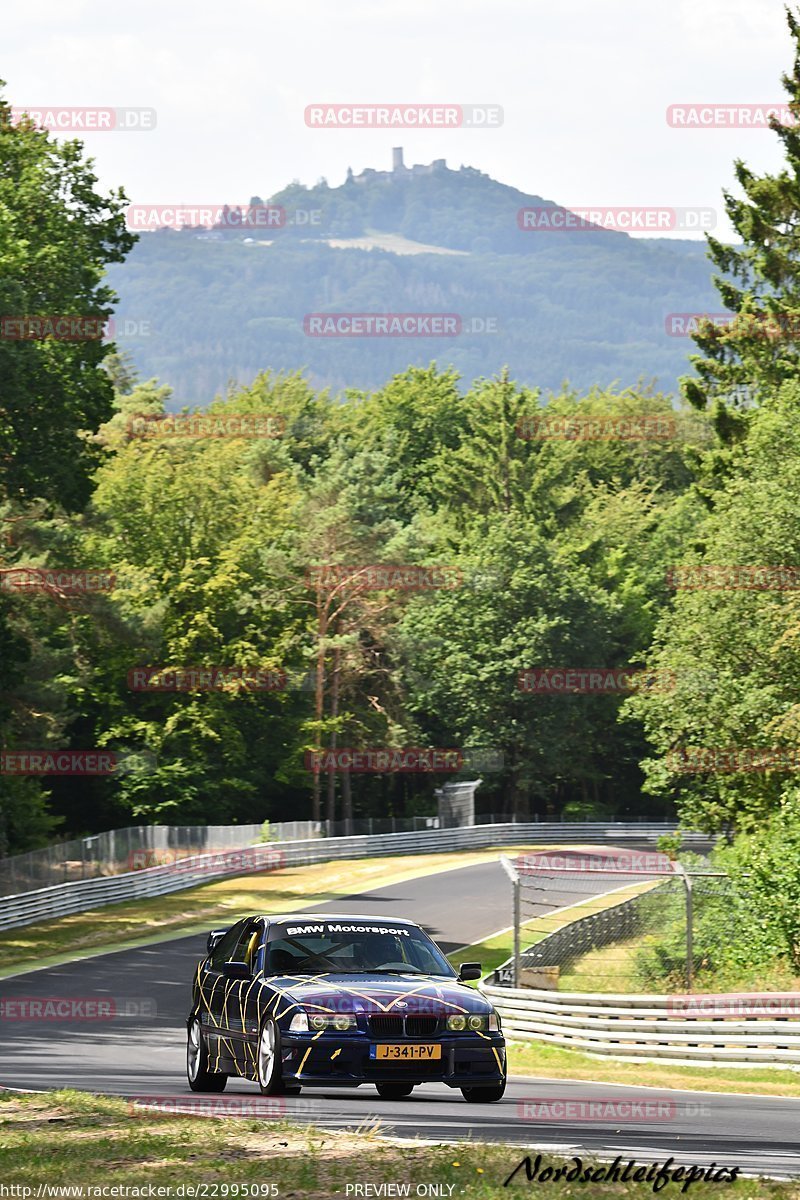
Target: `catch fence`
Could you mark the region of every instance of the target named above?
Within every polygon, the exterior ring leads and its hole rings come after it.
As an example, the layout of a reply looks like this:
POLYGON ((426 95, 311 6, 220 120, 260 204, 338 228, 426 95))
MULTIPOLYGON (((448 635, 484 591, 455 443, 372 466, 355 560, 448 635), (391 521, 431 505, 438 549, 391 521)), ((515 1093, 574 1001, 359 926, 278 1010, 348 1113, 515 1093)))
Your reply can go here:
POLYGON ((494 984, 580 991, 628 992, 674 986, 691 987, 698 968, 711 964, 721 941, 732 937, 743 917, 744 896, 723 873, 714 871, 701 859, 689 870, 658 852, 535 853, 504 861, 513 884, 514 954, 493 973, 494 984))

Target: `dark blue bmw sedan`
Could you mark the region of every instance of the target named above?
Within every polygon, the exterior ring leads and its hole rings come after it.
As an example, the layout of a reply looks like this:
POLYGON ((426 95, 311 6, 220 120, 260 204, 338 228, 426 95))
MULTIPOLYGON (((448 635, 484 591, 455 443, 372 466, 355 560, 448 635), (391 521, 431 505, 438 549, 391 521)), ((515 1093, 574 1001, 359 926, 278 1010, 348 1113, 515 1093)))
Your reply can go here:
POLYGON ((409 1095, 417 1084, 436 1082, 460 1089, 468 1102, 491 1102, 501 1099, 506 1085, 506 1055, 499 1017, 487 999, 464 982, 481 977, 480 964, 464 963, 457 974, 433 941, 415 924, 406 920, 344 915, 296 914, 282 917, 252 916, 208 936, 208 955, 197 967, 188 1022, 187 1074, 193 1091, 222 1092, 230 1075, 256 1081, 265 1095, 296 1092, 302 1087, 375 1085, 380 1096, 395 1100, 409 1095))

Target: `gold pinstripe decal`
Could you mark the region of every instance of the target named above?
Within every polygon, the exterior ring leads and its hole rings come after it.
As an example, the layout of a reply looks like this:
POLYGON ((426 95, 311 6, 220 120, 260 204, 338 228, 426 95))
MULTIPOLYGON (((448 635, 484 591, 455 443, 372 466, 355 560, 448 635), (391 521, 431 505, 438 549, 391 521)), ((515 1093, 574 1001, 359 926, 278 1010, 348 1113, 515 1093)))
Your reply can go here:
MULTIPOLYGON (((469 1013, 470 1009, 444 998, 436 985, 427 982, 409 990, 398 991, 386 1004, 373 994, 360 989, 336 984, 337 991, 373 1005, 383 1013, 390 1013, 401 1001, 414 996, 424 997, 427 990, 434 987, 436 994, 430 997, 446 1008, 461 1013, 469 1013)), ((227 1020, 227 1006, 230 990, 221 974, 214 979, 207 999, 199 963, 197 969, 196 980, 199 997, 217 1031, 221 1030, 227 1020), (224 992, 222 1023, 217 1021, 211 1008, 218 979, 223 979, 224 992)), ((271 1012, 276 1022, 293 1009, 301 1010, 308 1008, 327 1013, 335 1013, 337 1009, 308 997, 298 1001, 286 990, 273 983, 269 983, 273 993, 267 1000, 266 1011, 271 1012), (286 1003, 279 1009, 281 1001, 286 1003)), ((246 1060, 249 1052, 255 1067, 256 1055, 246 1039, 246 1005, 253 987, 262 978, 266 983, 267 977, 263 969, 254 976, 245 992, 239 989, 240 1015, 246 1060)), ((282 980, 294 983, 322 985, 332 971, 313 976, 280 976, 282 980)), ((222 1042, 234 1059, 233 1050, 230 1039, 218 1032, 215 1070, 220 1067, 222 1042)), ((260 988, 257 994, 257 1012, 260 1027, 263 994, 260 988)), ((299 1077, 313 1048, 309 1046, 297 1072, 299 1077)), ((502 1073, 502 1064, 496 1048, 491 1047, 499 1069, 502 1073)), ((484 1041, 492 1041, 484 1032, 474 1030, 484 1041)), ((391 984, 382 988, 383 992, 392 995, 391 984)), ((341 1052, 341 1046, 330 1056, 334 1060, 341 1052)), ((311 1040, 316 1041, 324 1031, 319 1031, 311 1040)), ((232 985, 237 981, 226 981, 232 985)))
MULTIPOLYGON (((303 1058, 296 1074, 299 1077, 310 1054, 314 1046, 309 1046, 303 1058)), ((321 1031, 312 1037, 312 1042, 316 1042, 324 1031, 321 1031)))
POLYGON ((240 992, 240 1014, 242 1023, 243 1043, 245 1050, 245 1063, 246 1063, 248 1052, 252 1058, 254 1067, 256 1063, 256 1056, 252 1047, 247 1039, 246 1016, 246 1008, 250 993, 253 987, 258 981, 258 975, 252 979, 245 993, 240 992))
MULTIPOLYGON (((218 1029, 227 1028, 227 1004, 231 989, 236 981, 229 980, 224 982, 224 994, 221 1020, 218 1024, 218 1029)), ((217 1069, 220 1065, 221 1053, 221 1046, 223 1041, 233 1057, 232 1049, 228 1043, 228 1039, 220 1034, 217 1039, 218 1045, 216 1063, 215 1065, 217 1069)))

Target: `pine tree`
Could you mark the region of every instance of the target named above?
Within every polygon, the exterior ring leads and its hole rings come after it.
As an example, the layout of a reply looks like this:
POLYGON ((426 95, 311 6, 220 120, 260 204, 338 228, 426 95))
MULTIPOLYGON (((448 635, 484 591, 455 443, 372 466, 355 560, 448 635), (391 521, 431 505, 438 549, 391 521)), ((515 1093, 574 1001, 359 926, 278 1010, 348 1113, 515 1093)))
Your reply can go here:
POLYGON ((727 326, 704 320, 693 338, 701 353, 689 357, 699 377, 685 377, 680 381, 685 398, 698 409, 710 409, 719 437, 728 445, 744 439, 748 424, 747 411, 762 402, 787 380, 800 375, 800 21, 787 7, 787 21, 794 44, 793 72, 782 76, 792 122, 784 125, 776 114, 768 122, 784 147, 786 166, 776 174, 755 175, 741 159, 735 161, 735 175, 745 198, 723 192, 726 213, 743 244, 727 245, 708 235, 709 257, 721 273, 713 278, 723 304, 734 316, 727 326))

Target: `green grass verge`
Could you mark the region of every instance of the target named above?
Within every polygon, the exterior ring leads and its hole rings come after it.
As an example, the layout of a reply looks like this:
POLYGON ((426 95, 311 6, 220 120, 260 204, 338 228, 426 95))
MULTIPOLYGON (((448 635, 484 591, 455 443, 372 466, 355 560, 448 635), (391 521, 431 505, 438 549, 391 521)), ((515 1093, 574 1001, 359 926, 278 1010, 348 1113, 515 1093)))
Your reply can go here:
POLYGON ((622 993, 648 991, 667 992, 671 990, 665 980, 661 986, 644 987, 636 969, 636 961, 639 950, 652 942, 652 935, 646 934, 596 949, 576 959, 560 972, 559 989, 566 991, 586 991, 602 993, 622 993))
MULTIPOLYGON (((566 991, 588 991, 601 993, 632 992, 685 993, 686 987, 683 972, 680 968, 660 978, 643 977, 640 964, 640 953, 661 941, 659 933, 646 933, 591 951, 576 959, 560 974, 559 989, 566 991)), ((693 991, 698 992, 739 992, 800 991, 800 978, 784 963, 775 963, 771 968, 733 969, 713 971, 701 969, 696 972, 693 991)))
MULTIPOLYGON (((651 889, 654 885, 650 882, 629 885, 622 889, 615 889, 613 893, 589 898, 553 914, 545 914, 521 925, 521 941, 523 948, 536 944, 545 937, 571 922, 614 906, 634 896, 651 889)), ((462 961, 480 961, 486 977, 513 955, 513 930, 508 928, 478 943, 460 950, 449 956, 453 966, 462 961)))
MULTIPOLYGON (((749 1093, 767 1096, 800 1097, 800 1074, 789 1070, 773 1069, 735 1069, 722 1064, 716 1067, 676 1066, 667 1061, 636 1063, 585 1054, 549 1043, 532 1041, 528 1043, 508 1042, 509 1072, 551 1078, 574 1079, 628 1085, 727 1093, 749 1093)), ((800 1108, 797 1119, 800 1125, 800 1108)))
MULTIPOLYGON (((31 1096, 0 1093, 0 1179, 5 1187, 30 1188, 29 1197, 51 1186, 142 1188, 171 1188, 173 1197, 190 1195, 189 1186, 216 1185, 206 1196, 243 1196, 242 1185, 257 1186, 249 1195, 266 1196, 272 1184, 277 1197, 328 1200, 335 1196, 355 1196, 352 1185, 408 1184, 412 1197, 423 1184, 432 1195, 483 1198, 504 1195, 533 1195, 533 1187, 521 1170, 508 1188, 502 1185, 526 1153, 519 1147, 486 1144, 471 1140, 448 1147, 382 1140, 376 1131, 338 1134, 279 1120, 203 1118, 131 1114, 127 1102, 67 1091, 31 1096)), ((546 1194, 556 1199, 571 1196, 622 1198, 651 1194, 652 1184, 638 1182, 577 1185, 561 1180, 547 1184, 546 1194)), ((798 1184, 740 1180, 726 1185, 724 1194, 739 1200, 799 1200, 798 1184)), ((690 1187, 693 1200, 720 1200, 720 1184, 697 1182, 690 1187)), ((574 1162, 544 1153, 540 1167, 574 1166, 574 1162)), ((667 1198, 681 1195, 681 1181, 669 1183, 659 1194, 667 1198)), ((22 1191, 3 1193, 29 1200, 22 1191)), ((590 1156, 583 1156, 583 1167, 591 1164, 590 1156)), ((362 1190, 361 1196, 381 1193, 362 1190)))

